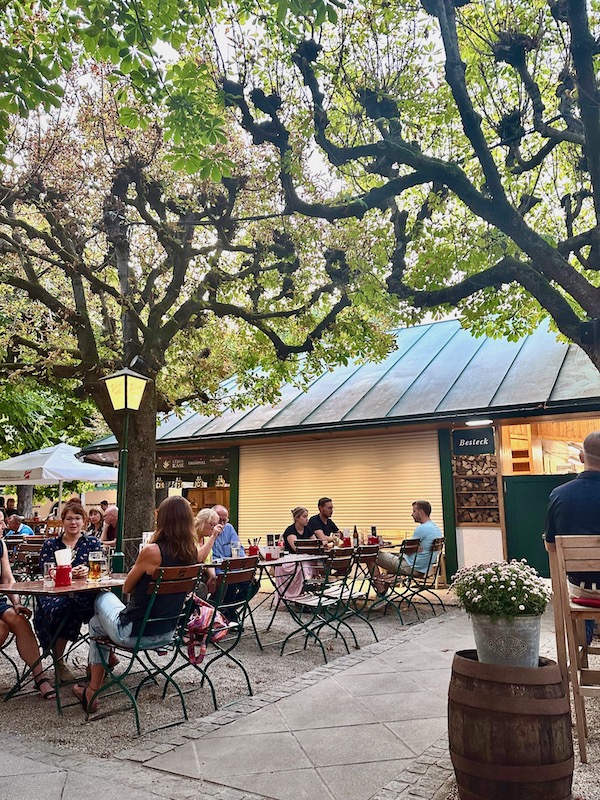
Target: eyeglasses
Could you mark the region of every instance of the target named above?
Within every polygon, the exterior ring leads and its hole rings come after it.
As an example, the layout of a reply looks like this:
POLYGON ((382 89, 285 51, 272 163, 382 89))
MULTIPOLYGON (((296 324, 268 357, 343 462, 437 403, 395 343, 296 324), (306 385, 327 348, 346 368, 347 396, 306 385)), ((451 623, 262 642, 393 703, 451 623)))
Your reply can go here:
POLYGON ((84 518, 80 516, 74 516, 76 517, 70 516, 72 517, 66 517, 64 518, 64 522, 76 522, 80 521, 84 518))

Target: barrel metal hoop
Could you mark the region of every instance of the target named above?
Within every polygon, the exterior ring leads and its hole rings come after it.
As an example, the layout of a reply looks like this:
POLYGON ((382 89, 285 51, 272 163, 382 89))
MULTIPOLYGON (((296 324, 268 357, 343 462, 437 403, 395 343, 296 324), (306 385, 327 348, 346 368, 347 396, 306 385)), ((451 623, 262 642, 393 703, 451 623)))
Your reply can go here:
POLYGON ((489 764, 471 760, 463 757, 451 751, 451 759, 455 769, 478 778, 492 780, 501 783, 543 783, 569 777, 572 773, 574 768, 574 758, 572 757, 564 761, 551 764, 524 766, 489 764))
POLYGON ((551 699, 543 698, 539 699, 523 697, 514 698, 503 696, 492 695, 488 693, 480 693, 458 687, 451 683, 448 696, 449 700, 471 708, 509 714, 522 715, 557 716, 570 713, 569 703, 565 696, 551 699), (518 701, 511 706, 510 699, 518 701))
POLYGON ((484 664, 476 660, 461 656, 460 651, 455 654, 452 666, 453 672, 466 676, 482 680, 506 684, 536 685, 555 684, 561 684, 562 680, 560 668, 554 661, 535 668, 522 667, 509 667, 500 665, 484 664))

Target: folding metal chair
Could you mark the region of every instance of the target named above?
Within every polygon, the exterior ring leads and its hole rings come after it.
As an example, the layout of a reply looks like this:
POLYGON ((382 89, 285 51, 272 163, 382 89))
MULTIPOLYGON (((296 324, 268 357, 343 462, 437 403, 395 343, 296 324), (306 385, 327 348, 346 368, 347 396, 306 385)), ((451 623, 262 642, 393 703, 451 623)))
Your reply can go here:
POLYGON ((56 520, 50 519, 45 521, 44 526, 44 534, 46 538, 54 537, 64 532, 64 524, 62 520, 56 520))
MULTIPOLYGON (((211 636, 218 617, 214 614, 207 636, 207 641, 213 650, 206 657, 203 663, 196 668, 203 674, 203 680, 208 678, 207 673, 211 665, 222 658, 226 658, 239 667, 244 675, 247 684, 249 696, 253 696, 253 691, 248 673, 241 661, 232 654, 239 642, 244 631, 244 622, 249 616, 260 648, 262 648, 249 606, 250 601, 257 589, 253 583, 258 562, 257 555, 240 559, 231 559, 224 562, 224 571, 217 576, 217 586, 210 600, 211 604, 229 620, 228 636, 218 641, 213 641, 211 636), (237 589, 232 599, 232 589, 237 589), (235 568, 241 564, 243 568, 235 568)), ((213 698, 216 706, 216 699, 213 692, 213 698)), ((179 667, 176 672, 183 668, 179 667)))
POLYGON ((24 538, 17 546, 13 555, 12 567, 13 573, 17 580, 32 580, 38 577, 41 573, 39 561, 41 551, 44 541, 44 537, 36 537, 30 536, 24 538))
POLYGON ((403 604, 414 610, 416 617, 420 619, 418 611, 412 600, 412 594, 407 590, 415 570, 414 563, 420 547, 420 539, 406 539, 402 541, 398 556, 398 567, 396 572, 373 574, 372 583, 376 596, 368 611, 369 615, 374 611, 383 608, 384 616, 390 607, 395 611, 401 624, 405 624, 400 609, 403 604), (405 556, 412 558, 412 566, 405 573, 403 565, 405 556), (382 584, 385 591, 379 591, 382 584))
POLYGON ((295 544, 296 552, 300 554, 306 554, 319 553, 323 552, 323 541, 316 539, 298 539, 295 544))
MULTIPOLYGON (((158 683, 157 678, 164 678, 165 684, 162 695, 164 700, 168 685, 174 689, 181 703, 184 718, 160 727, 168 727, 189 718, 183 692, 174 679, 177 669, 172 669, 178 657, 195 596, 205 570, 204 565, 197 564, 186 567, 162 567, 155 572, 147 590, 150 596, 147 608, 134 647, 125 647, 106 638, 99 639, 98 643, 119 655, 124 667, 122 671, 110 671, 110 666, 101 649, 101 655, 106 675, 105 683, 88 698, 88 710, 100 696, 120 692, 124 693, 133 708, 138 736, 141 732, 137 699, 143 686, 149 682, 158 683), (146 629, 150 629, 156 623, 166 624, 173 629, 170 640, 159 646, 144 647, 142 643, 146 629), (157 614, 154 609, 157 598, 170 594, 182 594, 182 602, 172 614, 165 616, 157 614), (142 678, 135 686, 129 686, 130 678, 140 676, 139 670, 133 671, 136 666, 141 669, 142 678), (168 657, 166 663, 158 662, 159 655, 168 657)), ((116 712, 112 710, 104 713, 87 712, 86 719, 99 719, 116 712)))
MULTIPOLYGON (((345 610, 340 612, 345 620, 360 620, 368 626, 375 640, 379 641, 377 635, 371 623, 363 613, 367 605, 375 568, 377 554, 379 549, 379 545, 363 545, 350 552, 353 559, 352 571, 345 577, 343 586, 339 587, 339 581, 327 587, 324 593, 330 597, 335 597, 338 593, 345 610)), ((338 557, 344 554, 344 550, 335 552, 338 557)))
POLYGON ((432 597, 435 601, 441 605, 443 611, 447 610, 446 609, 442 599, 437 592, 436 586, 440 573, 442 562, 442 555, 445 541, 444 537, 433 540, 429 558, 428 565, 424 575, 417 575, 414 571, 406 582, 406 593, 409 597, 411 602, 420 599, 428 603, 435 616, 436 612, 434 605, 428 597, 432 597))
POLYGON ((595 572, 600 573, 600 536, 584 535, 562 535, 556 537, 557 577, 560 587, 558 600, 561 604, 562 616, 566 630, 567 648, 567 667, 572 688, 580 756, 582 762, 587 764, 587 747, 588 729, 586 717, 585 697, 600 697, 600 670, 589 668, 589 655, 600 655, 600 647, 586 644, 585 620, 600 621, 600 592, 597 600, 584 600, 591 605, 583 605, 574 602, 574 598, 569 595, 568 573, 595 572))
POLYGON ((343 627, 349 631, 357 650, 359 646, 355 633, 346 618, 347 607, 344 599, 354 559, 352 552, 338 555, 335 551, 324 563, 324 581, 314 592, 307 592, 298 597, 291 599, 283 596, 282 601, 299 627, 283 640, 280 651, 282 655, 288 642, 295 636, 304 634, 304 649, 306 649, 309 640, 313 639, 319 646, 326 663, 327 657, 321 634, 324 630, 328 629, 341 638, 347 652, 350 652, 347 642, 341 629, 343 627))

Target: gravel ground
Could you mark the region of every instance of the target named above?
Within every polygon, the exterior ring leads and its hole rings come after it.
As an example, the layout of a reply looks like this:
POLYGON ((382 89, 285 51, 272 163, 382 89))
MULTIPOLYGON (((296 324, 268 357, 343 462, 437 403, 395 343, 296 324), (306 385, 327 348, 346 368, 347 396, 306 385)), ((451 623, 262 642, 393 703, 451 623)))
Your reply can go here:
MULTIPOLYGON (((130 705, 125 712, 86 723, 84 713, 67 685, 61 688, 61 699, 67 705, 62 716, 57 715, 54 701, 43 701, 37 693, 12 698, 3 707, 0 716, 0 734, 20 734, 29 738, 106 757, 131 745, 136 730, 130 705)), ((254 693, 279 687, 298 676, 324 663, 320 649, 311 644, 306 651, 301 649, 303 641, 299 636, 288 644, 283 658, 279 654, 279 646, 272 643, 280 641, 296 626, 287 612, 279 611, 276 616, 271 630, 260 637, 265 649, 261 653, 252 634, 243 637, 234 653, 243 663, 249 674, 254 693)), ((139 703, 142 731, 165 724, 181 716, 181 705, 176 697, 162 702, 159 690, 149 685, 142 690, 139 703)), ((248 695, 246 683, 240 668, 223 657, 209 671, 215 686, 219 708, 248 695)), ((191 666, 179 673, 178 680, 184 691, 193 690, 185 697, 190 718, 195 719, 214 712, 208 687, 199 688, 200 676, 191 666)), ((396 614, 375 612, 370 618, 380 640, 399 632, 402 628, 396 614)), ((256 612, 255 617, 259 631, 265 629, 271 616, 269 597, 261 592, 254 600, 268 599, 256 612)), ((0 654, 0 693, 4 693, 14 682, 14 671, 0 654)), ((76 673, 84 675, 87 661, 87 646, 83 646, 70 657, 69 663, 76 673)), ((365 624, 359 621, 352 624, 360 645, 367 645, 374 641, 373 635, 365 624)), ((346 653, 341 640, 331 639, 327 645, 328 662, 346 653)), ((122 695, 102 700, 102 710, 123 706, 122 695)), ((406 626, 417 622, 414 612, 410 611, 402 615, 406 626)), ((420 603, 419 612, 422 621, 432 615, 430 609, 420 603)), ((8 650, 14 652, 14 643, 8 650)))

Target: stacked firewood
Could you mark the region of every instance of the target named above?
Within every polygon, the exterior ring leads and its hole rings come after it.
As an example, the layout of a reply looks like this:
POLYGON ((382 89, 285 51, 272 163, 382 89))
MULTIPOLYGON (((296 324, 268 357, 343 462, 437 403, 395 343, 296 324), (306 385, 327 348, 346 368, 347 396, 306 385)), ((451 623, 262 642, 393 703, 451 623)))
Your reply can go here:
POLYGON ((497 469, 496 457, 492 455, 463 455, 454 457, 453 466, 456 500, 457 523, 486 524, 499 524, 497 469))
POLYGON ((454 474, 468 476, 473 475, 477 476, 492 475, 497 475, 497 462, 496 455, 486 454, 484 455, 468 455, 454 456, 453 460, 454 464, 454 474))

